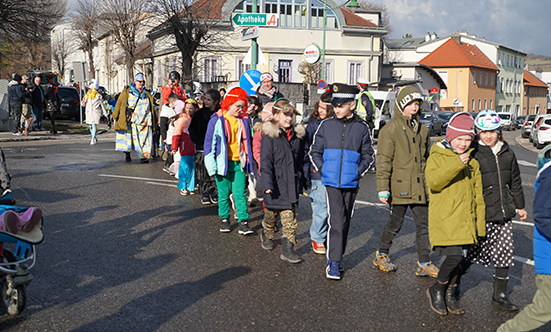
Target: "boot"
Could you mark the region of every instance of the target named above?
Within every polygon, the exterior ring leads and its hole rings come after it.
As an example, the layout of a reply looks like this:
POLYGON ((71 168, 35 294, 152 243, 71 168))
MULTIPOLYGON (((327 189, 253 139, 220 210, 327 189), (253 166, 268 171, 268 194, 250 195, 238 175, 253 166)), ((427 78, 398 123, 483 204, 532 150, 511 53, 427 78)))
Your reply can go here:
POLYGON ((132 161, 131 157, 130 152, 125 152, 126 158, 126 162, 130 162, 132 161))
POLYGON ((301 262, 301 258, 296 254, 293 248, 294 246, 287 237, 283 237, 282 240, 282 246, 280 258, 287 261, 291 263, 299 263, 301 262))
POLYGON ((471 263, 464 259, 463 259, 459 266, 459 272, 457 276, 456 284, 454 293, 456 300, 460 300, 460 291, 461 277, 468 272, 468 270, 471 265, 471 263))
POLYGON ((448 283, 442 283, 435 279, 435 283, 426 291, 428 297, 429 297, 431 309, 440 315, 447 315, 447 308, 445 300, 445 296, 446 290, 448 286, 448 283))
POLYGON ((493 304, 502 308, 508 311, 516 311, 520 308, 514 304, 510 301, 505 293, 508 285, 509 278, 500 278, 494 276, 494 290, 492 300, 493 304))
POLYGON ((449 286, 446 291, 445 296, 445 300, 448 311, 449 312, 453 314, 460 315, 464 314, 465 310, 461 308, 455 296, 457 284, 453 286, 449 286))

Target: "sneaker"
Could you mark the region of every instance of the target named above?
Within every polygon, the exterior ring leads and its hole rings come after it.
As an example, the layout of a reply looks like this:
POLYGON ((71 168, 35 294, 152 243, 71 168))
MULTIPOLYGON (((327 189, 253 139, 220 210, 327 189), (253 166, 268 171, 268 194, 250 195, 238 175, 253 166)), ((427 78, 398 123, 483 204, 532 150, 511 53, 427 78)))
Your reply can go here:
POLYGON ((327 263, 326 272, 326 276, 328 279, 339 280, 341 279, 341 277, 339 269, 339 262, 333 261, 328 261, 327 263))
POLYGON ((181 195, 184 196, 188 196, 190 194, 188 190, 186 189, 181 189, 180 192, 181 195))
POLYGON ((165 165, 163 168, 163 171, 169 174, 170 174, 170 172, 169 168, 165 165))
POLYGON ((210 202, 213 204, 217 204, 218 202, 218 196, 216 195, 211 195, 210 198, 210 202))
POLYGON ((385 272, 387 272, 396 271, 396 267, 391 261, 388 255, 383 253, 379 253, 377 250, 375 260, 374 259, 373 264, 381 270, 385 272))
POLYGON ((90 143, 90 145, 94 145, 98 142, 94 139, 92 139, 90 143))
POLYGON ((21 136, 21 133, 19 132, 13 132, 12 135, 17 136, 21 136))
POLYGON ((312 243, 313 251, 317 254, 326 254, 326 249, 323 243, 312 241, 312 243))
POLYGON ((204 195, 204 197, 203 195, 201 201, 203 205, 207 205, 211 204, 211 200, 210 200, 209 196, 204 195))
POLYGON ((417 263, 417 268, 416 275, 419 276, 430 276, 434 278, 436 278, 439 272, 439 269, 431 262, 429 261, 422 264, 418 262, 417 263))
POLYGON ((190 196, 191 195, 195 195, 195 192, 193 191, 189 191, 190 196))
POLYGON ((242 221, 238 223, 238 234, 242 235, 246 235, 254 233, 253 232, 248 225, 247 221, 242 221))
POLYGON ((265 236, 262 230, 260 235, 261 241, 261 245, 263 249, 268 250, 272 250, 273 248, 273 240, 266 237, 265 236))
POLYGON ((227 218, 225 218, 221 220, 220 232, 226 233, 231 231, 229 219, 227 218))
POLYGON ((256 206, 259 202, 259 199, 255 197, 251 199, 248 202, 249 206, 252 207, 256 206))

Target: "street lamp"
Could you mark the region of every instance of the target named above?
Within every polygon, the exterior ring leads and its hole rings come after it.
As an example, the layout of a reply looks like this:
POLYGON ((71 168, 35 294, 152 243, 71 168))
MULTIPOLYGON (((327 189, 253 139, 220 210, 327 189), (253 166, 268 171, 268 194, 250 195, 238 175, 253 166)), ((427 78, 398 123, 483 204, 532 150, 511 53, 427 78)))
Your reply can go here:
MULTIPOLYGON (((324 6, 323 27, 323 33, 322 54, 322 67, 321 80, 325 80, 325 62, 326 40, 326 35, 327 13, 326 15, 327 7, 327 0, 324 0, 324 6)), ((337 9, 346 5, 350 3, 347 7, 356 8, 360 7, 357 2, 356 0, 347 0, 346 2, 339 6, 333 7, 335 8, 329 8, 332 10, 337 9)))

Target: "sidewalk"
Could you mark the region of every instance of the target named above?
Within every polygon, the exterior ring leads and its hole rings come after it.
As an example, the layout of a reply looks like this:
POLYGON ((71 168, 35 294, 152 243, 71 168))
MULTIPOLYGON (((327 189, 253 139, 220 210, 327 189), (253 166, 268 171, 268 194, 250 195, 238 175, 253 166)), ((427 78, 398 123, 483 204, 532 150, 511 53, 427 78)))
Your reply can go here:
MULTIPOLYGON (((22 136, 14 136, 11 131, 5 132, 0 132, 0 142, 32 141, 41 140, 60 140, 83 139, 91 139, 91 135, 89 130, 73 131, 60 131, 56 134, 52 134, 47 130, 45 131, 35 131, 29 132, 28 136, 20 135, 22 136)), ((97 134, 100 137, 104 137, 115 138, 115 132, 112 128, 109 131, 106 124, 99 124, 97 134)), ((83 124, 83 128, 87 128, 87 125, 83 124)))

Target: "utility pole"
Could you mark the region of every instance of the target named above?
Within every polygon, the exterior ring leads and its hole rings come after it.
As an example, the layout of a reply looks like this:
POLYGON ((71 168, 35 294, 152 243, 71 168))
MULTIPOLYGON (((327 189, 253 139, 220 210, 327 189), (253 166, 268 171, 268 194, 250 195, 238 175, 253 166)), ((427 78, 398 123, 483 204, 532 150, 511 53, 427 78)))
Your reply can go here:
MULTIPOLYGON (((257 38, 253 38, 251 42, 251 69, 256 70, 257 68, 258 59, 257 48, 258 50, 257 43, 257 38)), ((258 12, 257 7, 257 0, 252 0, 252 13, 256 13, 258 12)))

